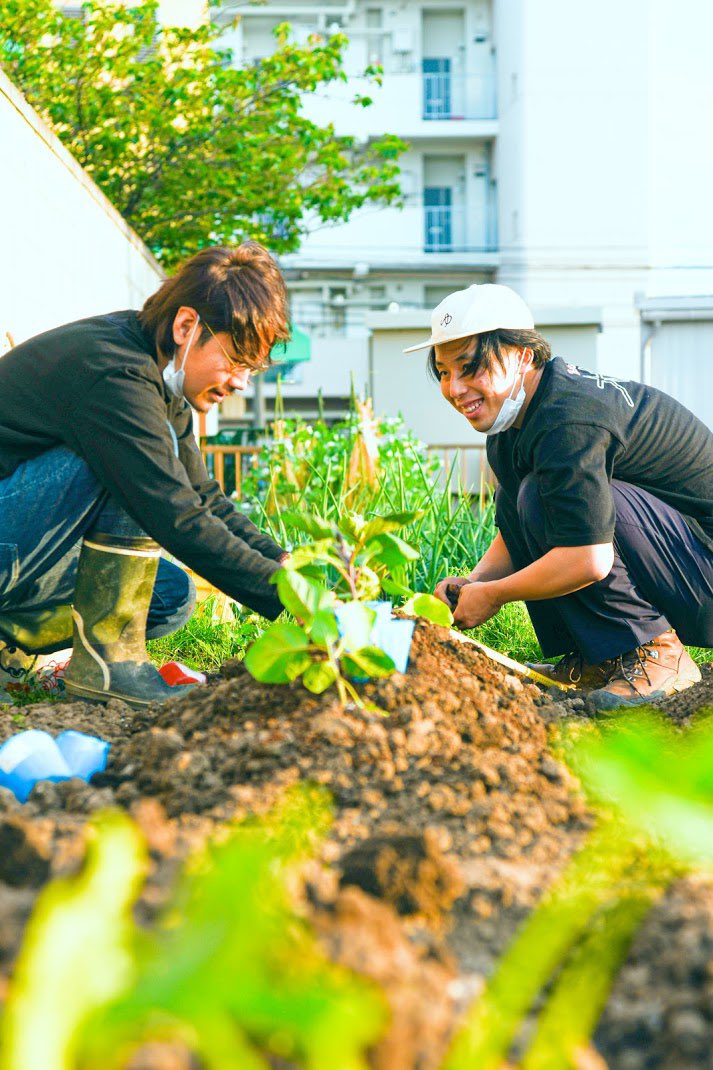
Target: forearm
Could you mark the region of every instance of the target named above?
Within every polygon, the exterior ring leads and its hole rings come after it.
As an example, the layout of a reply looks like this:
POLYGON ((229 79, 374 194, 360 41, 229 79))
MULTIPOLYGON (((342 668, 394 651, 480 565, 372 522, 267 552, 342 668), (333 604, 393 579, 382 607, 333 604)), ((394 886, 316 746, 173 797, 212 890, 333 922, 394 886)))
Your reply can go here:
POLYGON ((478 582, 497 580, 511 575, 514 571, 514 566, 501 533, 498 532, 488 549, 467 578, 471 581, 480 581, 478 582))
POLYGON ((493 580, 491 584, 493 594, 501 604, 514 601, 543 600, 559 597, 573 593, 607 576, 613 563, 613 549, 610 543, 580 547, 556 547, 526 567, 507 576, 493 580))

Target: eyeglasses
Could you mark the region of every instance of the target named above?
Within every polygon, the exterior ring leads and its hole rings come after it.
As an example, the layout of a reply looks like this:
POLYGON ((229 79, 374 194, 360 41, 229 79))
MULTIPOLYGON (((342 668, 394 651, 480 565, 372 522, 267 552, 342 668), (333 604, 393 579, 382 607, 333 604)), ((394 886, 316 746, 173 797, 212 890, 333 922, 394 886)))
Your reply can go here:
POLYGON ((230 355, 222 343, 208 323, 204 320, 203 322, 211 335, 218 344, 231 366, 236 367, 250 367, 242 361, 230 355))

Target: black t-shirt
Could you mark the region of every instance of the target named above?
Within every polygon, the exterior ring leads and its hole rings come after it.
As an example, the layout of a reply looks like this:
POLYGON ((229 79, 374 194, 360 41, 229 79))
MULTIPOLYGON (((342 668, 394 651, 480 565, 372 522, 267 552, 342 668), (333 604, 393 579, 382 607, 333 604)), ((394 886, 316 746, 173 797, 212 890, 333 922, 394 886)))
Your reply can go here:
POLYGON ((578 546, 612 542, 616 516, 609 482, 613 479, 628 482, 652 494, 680 512, 699 539, 713 552, 713 433, 685 407, 666 394, 648 385, 593 373, 557 358, 548 362, 519 429, 513 428, 487 438, 488 461, 506 493, 515 495, 523 478, 531 472, 536 476, 545 513, 547 542, 553 546, 578 546))
POLYGON ((153 342, 142 330, 135 311, 123 311, 74 322, 28 340, 0 359, 0 479, 8 478, 20 463, 62 444, 84 459, 99 481, 142 528, 173 555, 224 592, 268 616, 275 617, 282 609, 271 579, 283 550, 240 513, 208 474, 193 434, 191 410, 187 403, 170 395, 163 383, 153 342))

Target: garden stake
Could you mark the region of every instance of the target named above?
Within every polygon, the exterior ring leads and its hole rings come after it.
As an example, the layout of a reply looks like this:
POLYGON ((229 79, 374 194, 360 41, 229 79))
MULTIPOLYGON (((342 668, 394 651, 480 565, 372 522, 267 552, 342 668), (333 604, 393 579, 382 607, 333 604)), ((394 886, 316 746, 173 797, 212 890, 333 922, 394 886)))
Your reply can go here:
MULTIPOLYGON (((477 641, 465 636, 451 629, 450 636, 462 642, 474 645, 485 655, 499 664, 542 685, 549 687, 554 686, 564 691, 575 690, 574 685, 565 684, 545 676, 505 655, 477 641)), ((451 609, 455 611, 461 588, 456 584, 447 584, 446 593, 451 609)))
POLYGON ((523 664, 461 633, 451 629, 450 636, 459 641, 474 646, 489 658, 511 671, 524 676, 543 686, 557 688, 564 691, 570 691, 575 690, 574 685, 562 683, 543 675, 523 664))

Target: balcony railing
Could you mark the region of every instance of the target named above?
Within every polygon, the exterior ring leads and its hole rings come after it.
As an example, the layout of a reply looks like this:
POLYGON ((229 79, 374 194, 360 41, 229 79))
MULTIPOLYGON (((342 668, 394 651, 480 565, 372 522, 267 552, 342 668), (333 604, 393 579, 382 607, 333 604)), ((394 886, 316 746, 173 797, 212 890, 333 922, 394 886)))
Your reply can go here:
POLYGON ((447 120, 454 121, 471 119, 492 119, 496 117, 495 80, 494 73, 464 74, 450 71, 422 72, 422 119, 427 120, 447 120))
MULTIPOLYGON (((406 270, 415 262, 434 254, 471 255, 487 259, 498 252, 497 217, 497 198, 494 186, 489 182, 486 189, 476 190, 473 196, 461 198, 458 205, 424 204, 422 196, 417 194, 407 197, 403 208, 365 208, 354 214, 354 218, 343 226, 317 227, 304 240, 298 253, 285 255, 285 264, 299 268, 308 263, 328 263, 341 266, 352 271, 356 262, 363 261, 375 267, 383 263, 402 264, 406 270)), ((335 323, 339 315, 335 310, 335 323)))
POLYGON ((478 233, 474 235, 475 224, 465 208, 446 205, 424 206, 424 252, 429 253, 464 252, 477 248, 487 250, 496 249, 495 220, 494 213, 486 206, 485 218, 481 220, 477 228, 478 233))

